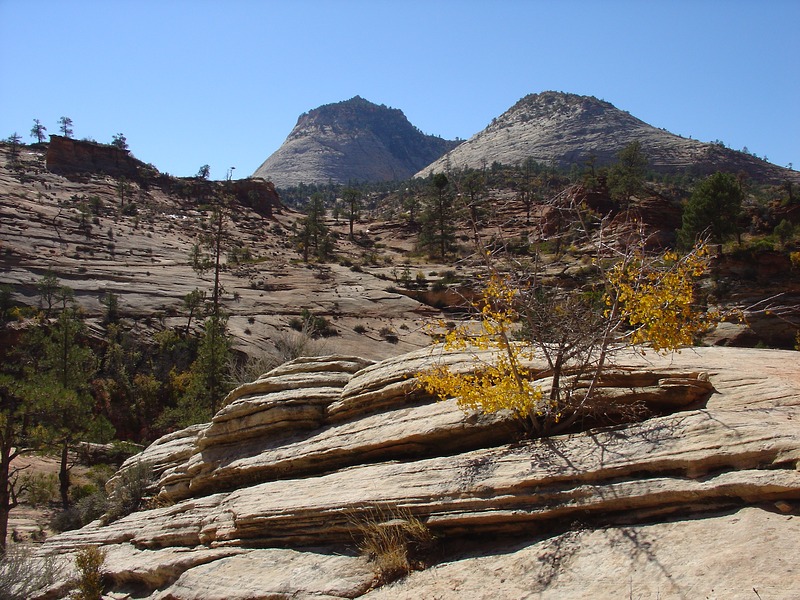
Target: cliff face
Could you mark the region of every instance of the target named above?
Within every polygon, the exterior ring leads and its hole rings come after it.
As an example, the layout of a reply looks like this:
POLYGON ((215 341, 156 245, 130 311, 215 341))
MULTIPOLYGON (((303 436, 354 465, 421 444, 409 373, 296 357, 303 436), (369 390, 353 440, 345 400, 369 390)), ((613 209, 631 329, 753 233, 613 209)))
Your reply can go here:
POLYGON ((545 441, 517 443, 515 423, 508 415, 463 414, 452 401, 434 402, 417 388, 413 375, 438 360, 466 373, 493 356, 488 351, 442 353, 428 349, 377 362, 343 355, 296 360, 234 390, 211 422, 165 436, 125 464, 108 486, 115 491, 140 460, 152 466, 156 505, 105 525, 99 521, 48 540, 39 552, 58 554, 68 561, 86 545, 100 545, 107 553, 105 575, 113 592, 164 600, 293 598, 442 599, 741 597, 754 588, 763 597, 797 597, 799 593, 797 541, 800 530, 800 430, 800 367, 794 352, 699 347, 671 357, 622 355, 604 381, 600 399, 609 410, 636 401, 657 409, 657 415, 645 421, 557 436, 545 441), (360 522, 371 518, 396 524, 411 515, 425 522, 440 544, 427 569, 382 588, 370 562, 355 552, 360 522))
POLYGON ((654 127, 615 107, 611 104, 593 97, 557 92, 545 92, 524 97, 484 129, 418 173, 421 176, 445 170, 447 164, 477 168, 495 161, 511 165, 523 162, 530 157, 542 164, 555 164, 566 169, 575 164, 581 166, 593 158, 598 166, 613 163, 619 152, 632 142, 639 141, 653 171, 666 173, 687 172, 699 175, 711 174, 717 171, 745 172, 756 181, 779 182, 788 179, 800 182, 800 173, 779 167, 752 156, 716 145, 685 138, 654 127))
POLYGON ((407 178, 454 147, 456 143, 422 133, 411 124, 400 110, 376 105, 357 96, 350 100, 322 106, 300 116, 296 125, 279 150, 273 154, 255 171, 254 176, 269 179, 279 187, 283 187, 306 183, 346 183, 350 181, 381 181, 407 178))
POLYGON ((102 173, 115 177, 124 176, 130 178, 135 178, 144 164, 131 156, 129 151, 110 145, 78 140, 51 134, 46 156, 46 167, 51 172, 67 176, 82 173, 102 173))

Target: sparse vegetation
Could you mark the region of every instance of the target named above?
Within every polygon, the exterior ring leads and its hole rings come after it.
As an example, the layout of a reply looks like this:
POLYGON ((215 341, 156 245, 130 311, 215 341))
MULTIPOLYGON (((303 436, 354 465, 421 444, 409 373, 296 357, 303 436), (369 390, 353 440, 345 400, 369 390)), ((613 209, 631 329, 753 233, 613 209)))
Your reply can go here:
POLYGON ((336 328, 324 317, 312 314, 308 309, 303 308, 299 317, 293 317, 289 322, 289 326, 293 329, 299 332, 304 332, 312 338, 329 337, 338 335, 336 328))
POLYGON ((435 538, 426 525, 408 511, 395 508, 385 509, 376 507, 354 521, 358 537, 358 548, 373 564, 379 584, 385 584, 400 578, 415 570, 424 568, 428 557, 435 544, 435 538))
MULTIPOLYGON (((20 332, 29 331, 91 353, 95 358, 82 364, 87 378, 61 397, 79 421, 93 424, 88 431, 56 418, 64 405, 46 405, 44 396, 60 387, 26 378, 25 370, 53 371, 56 353, 52 350, 26 362, 5 354, 0 379, 0 411, 14 426, 8 448, 57 447, 59 453, 74 440, 121 438, 147 442, 180 425, 207 419, 231 384, 246 382, 290 359, 324 353, 323 337, 345 335, 347 347, 374 348, 377 343, 419 342, 417 327, 384 325, 396 316, 353 313, 351 302, 321 299, 289 322, 291 329, 265 338, 286 312, 252 313, 252 298, 293 289, 299 257, 287 258, 288 251, 305 255, 309 268, 302 273, 317 288, 335 289, 344 280, 391 279, 410 296, 435 305, 434 291, 455 322, 465 317, 449 298, 463 292, 482 312, 484 304, 469 288, 482 257, 464 257, 465 243, 478 238, 494 256, 505 250, 509 262, 494 266, 515 294, 508 336, 512 346, 544 339, 556 385, 534 380, 527 398, 542 394, 535 409, 543 431, 567 427, 573 403, 588 397, 578 362, 591 354, 578 342, 559 347, 559 333, 571 326, 575 335, 601 332, 610 287, 628 298, 624 320, 620 317, 617 342, 660 345, 669 335, 648 327, 682 318, 664 310, 671 300, 660 294, 669 269, 683 258, 665 251, 674 243, 675 223, 658 237, 659 251, 633 257, 618 271, 582 238, 581 227, 565 228, 564 198, 576 198, 601 216, 609 210, 619 226, 621 204, 637 211, 639 196, 678 218, 685 205, 682 233, 689 244, 703 231, 712 232, 718 211, 695 218, 703 183, 691 175, 655 175, 641 172, 641 161, 631 160, 634 182, 591 163, 568 171, 528 159, 516 164, 470 169, 450 168, 437 179, 342 186, 324 184, 295 189, 294 205, 309 210, 308 221, 291 214, 274 221, 241 211, 238 224, 253 222, 246 236, 223 248, 227 264, 213 254, 219 223, 208 165, 201 169, 193 188, 152 168, 153 181, 108 177, 108 183, 50 191, 51 180, 30 168, 25 174, 37 182, 35 191, 18 194, 59 209, 48 231, 69 246, 70 267, 58 276, 91 280, 99 275, 95 263, 114 260, 121 266, 110 277, 124 279, 121 265, 137 267, 136 256, 147 255, 148 279, 172 259, 158 245, 166 231, 180 244, 202 228, 208 235, 192 258, 222 273, 227 269, 259 291, 226 293, 222 287, 189 293, 182 311, 169 300, 142 315, 109 293, 97 307, 98 292, 77 286, 79 298, 90 312, 72 314, 91 326, 79 335, 56 338, 76 298, 51 272, 37 280, 0 286, 0 316, 20 332), (230 351, 225 304, 238 324, 245 315, 249 324, 236 349, 255 355, 258 343, 275 348, 246 360, 230 351), (53 432, 37 422, 44 408, 59 424, 53 432), (181 203, 168 204, 161 193, 181 189, 181 203), (138 239, 151 248, 133 248, 130 226, 139 227, 138 239), (331 258, 335 249, 335 260, 357 276, 322 262, 331 258), (337 200, 336 226, 325 214, 337 200), (437 206, 449 205, 444 230, 437 206), (37 292, 39 307, 23 305, 37 292), (508 233, 495 234, 498 224, 510 224, 508 233), (409 252, 420 235, 429 239, 409 252), (381 229, 367 229, 382 219, 381 229), (214 383, 204 376, 217 373, 214 383)), ((800 267, 796 213, 788 209, 797 204, 792 184, 767 186, 735 177, 742 194, 739 210, 728 214, 719 230, 721 258, 752 262, 714 283, 714 300, 735 298, 739 282, 765 281, 753 259, 777 264, 773 280, 795 276, 800 267)), ((68 463, 63 478, 70 508, 55 517, 58 529, 81 526, 111 509, 100 486, 70 483, 68 463)), ((16 473, 12 472, 1 498, 6 514, 16 502, 47 503, 53 496, 54 476, 35 478, 16 473)), ((35 146, 21 148, 13 172, 20 174, 38 150, 35 146)), ((60 250, 46 247, 42 264, 57 264, 60 250)), ((700 321, 682 330, 686 342, 703 327, 700 321)), ((10 243, 1 253, 17 263, 21 254, 10 243)), ((14 135, 5 151, 14 153, 20 140, 14 135)), ((43 142, 45 128, 31 130, 31 136, 43 142)), ((794 339, 797 319, 786 326, 794 339)), ((628 233, 621 225, 612 235, 623 237, 628 233)), ((505 300, 493 299, 492 310, 499 309, 505 300)), ((383 343, 384 354, 400 351, 383 343)), ((233 239, 235 220, 231 214, 230 232, 233 239)), ((15 456, 4 455, 6 467, 15 456)))
POLYGON ((0 597, 4 600, 29 600, 34 594, 55 582, 62 573, 62 569, 55 556, 33 558, 31 546, 15 544, 9 547, 7 551, 0 557, 0 597))
POLYGON ((77 553, 75 557, 75 563, 78 573, 78 577, 75 583, 77 588, 70 597, 73 600, 100 600, 104 589, 102 568, 105 561, 105 551, 95 546, 88 546, 77 553))
POLYGON ((119 479, 114 486, 109 498, 107 514, 107 521, 113 521, 140 509, 148 495, 148 490, 153 484, 153 478, 152 465, 146 461, 136 460, 118 473, 119 479))
MULTIPOLYGON (((496 357, 471 374, 455 373, 440 364, 417 374, 418 382, 426 391, 443 399, 456 397, 461 408, 489 413, 510 409, 530 437, 541 437, 567 429, 589 409, 610 356, 618 349, 631 345, 666 353, 690 344, 720 316, 714 312, 707 312, 695 303, 694 282, 708 269, 708 258, 703 244, 682 257, 670 251, 654 255, 645 252, 645 240, 632 245, 607 247, 601 243, 597 248, 596 269, 600 287, 568 290, 542 285, 544 273, 542 264, 535 259, 528 268, 520 268, 519 260, 512 263, 514 270, 501 268, 492 260, 487 261, 487 276, 480 299, 473 304, 479 327, 477 331, 468 324, 449 329, 443 334, 445 348, 452 349, 494 350, 496 357), (545 358, 549 378, 545 386, 528 367, 538 355, 545 358)), ((586 220, 578 208, 578 219, 586 220)))

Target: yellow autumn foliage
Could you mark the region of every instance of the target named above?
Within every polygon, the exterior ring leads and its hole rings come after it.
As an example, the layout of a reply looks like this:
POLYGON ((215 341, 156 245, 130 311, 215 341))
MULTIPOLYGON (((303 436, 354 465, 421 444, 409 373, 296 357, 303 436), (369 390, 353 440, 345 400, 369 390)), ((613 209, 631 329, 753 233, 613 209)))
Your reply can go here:
POLYGON ((648 262, 641 253, 637 253, 628 260, 618 262, 607 273, 609 288, 605 298, 607 316, 611 314, 613 305, 618 305, 618 313, 623 323, 630 328, 622 337, 635 346, 649 345, 655 352, 666 353, 692 344, 696 336, 706 330, 721 317, 717 311, 703 311, 696 306, 694 292, 696 282, 708 269, 709 258, 706 246, 699 243, 690 253, 680 256, 671 250, 648 262))
POLYGON ((460 407, 465 410, 480 410, 488 413, 509 409, 522 419, 541 414, 544 410, 542 388, 531 381, 531 373, 521 365, 533 350, 531 346, 511 342, 518 318, 514 305, 518 292, 497 274, 493 274, 486 284, 482 300, 475 307, 480 313, 479 331, 475 332, 465 325, 450 329, 444 337, 444 349, 449 350, 463 350, 469 347, 479 350, 496 350, 496 360, 480 363, 473 373, 454 373, 445 366, 438 365, 416 374, 419 385, 429 393, 444 399, 455 397, 460 407))
MULTIPOLYGON (((510 410, 523 421, 529 433, 542 433, 563 418, 568 409, 569 394, 545 393, 525 364, 529 364, 537 346, 552 353, 552 345, 545 348, 549 341, 532 339, 522 343, 512 341, 518 333, 522 307, 521 289, 515 287, 500 273, 493 271, 485 285, 481 300, 473 305, 477 314, 477 328, 463 325, 450 329, 444 337, 444 350, 495 350, 494 361, 476 361, 476 369, 470 373, 455 373, 441 363, 416 374, 419 385, 429 393, 443 399, 455 397, 463 410, 479 410, 486 413, 510 410)), ((649 258, 642 252, 626 254, 622 260, 602 271, 606 288, 600 313, 603 317, 602 330, 608 333, 597 337, 595 369, 603 369, 607 352, 622 345, 647 346, 660 353, 666 353, 691 344, 696 336, 721 318, 715 311, 705 312, 696 306, 694 292, 696 281, 708 269, 709 255, 704 245, 699 245, 682 257, 671 251, 649 258)), ((555 305, 550 313, 553 320, 567 320, 555 305)))

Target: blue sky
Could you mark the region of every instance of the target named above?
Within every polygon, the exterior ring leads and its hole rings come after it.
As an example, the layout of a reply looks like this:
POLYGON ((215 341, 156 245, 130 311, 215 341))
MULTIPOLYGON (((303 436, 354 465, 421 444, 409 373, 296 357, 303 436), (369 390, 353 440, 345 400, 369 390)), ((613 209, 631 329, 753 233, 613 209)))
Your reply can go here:
POLYGON ((545 1, 401 0, 219 0, 0 0, 0 138, 18 132, 27 142, 34 117, 56 134, 61 115, 72 118, 75 137, 110 142, 114 133, 123 132, 135 156, 179 177, 194 175, 202 164, 210 164, 212 178, 222 178, 231 166, 235 177, 249 176, 284 141, 303 111, 356 96, 399 109, 422 131, 448 138, 469 138, 528 93, 555 90, 597 96, 655 126, 702 141, 721 140, 734 149, 745 147, 780 166, 800 165, 800 0, 545 1))

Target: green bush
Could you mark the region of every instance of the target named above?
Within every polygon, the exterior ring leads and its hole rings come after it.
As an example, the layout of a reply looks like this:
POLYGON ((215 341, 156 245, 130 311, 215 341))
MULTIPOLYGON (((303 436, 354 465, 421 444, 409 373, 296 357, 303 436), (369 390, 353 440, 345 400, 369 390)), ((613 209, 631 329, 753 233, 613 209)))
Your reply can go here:
POLYGON ((126 216, 134 216, 138 214, 138 209, 135 203, 131 202, 125 205, 122 209, 122 214, 126 216))
POLYGON ((774 233, 780 240, 782 244, 785 244, 793 238, 795 234, 795 228, 792 223, 785 219, 783 219, 774 229, 774 233))
POLYGON ((22 487, 25 491, 25 500, 30 504, 34 506, 46 505, 57 497, 58 493, 58 479, 56 473, 35 473, 23 475, 21 482, 22 487))
POLYGON ((72 530, 78 529, 83 526, 80 513, 77 507, 73 505, 69 508, 60 511, 53 515, 49 521, 49 525, 51 529, 57 532, 71 531, 72 530))
POLYGON ((305 332, 313 338, 324 337, 330 337, 338 335, 338 332, 326 318, 312 314, 309 309, 302 309, 300 317, 294 317, 289 322, 289 326, 297 331, 305 332))

